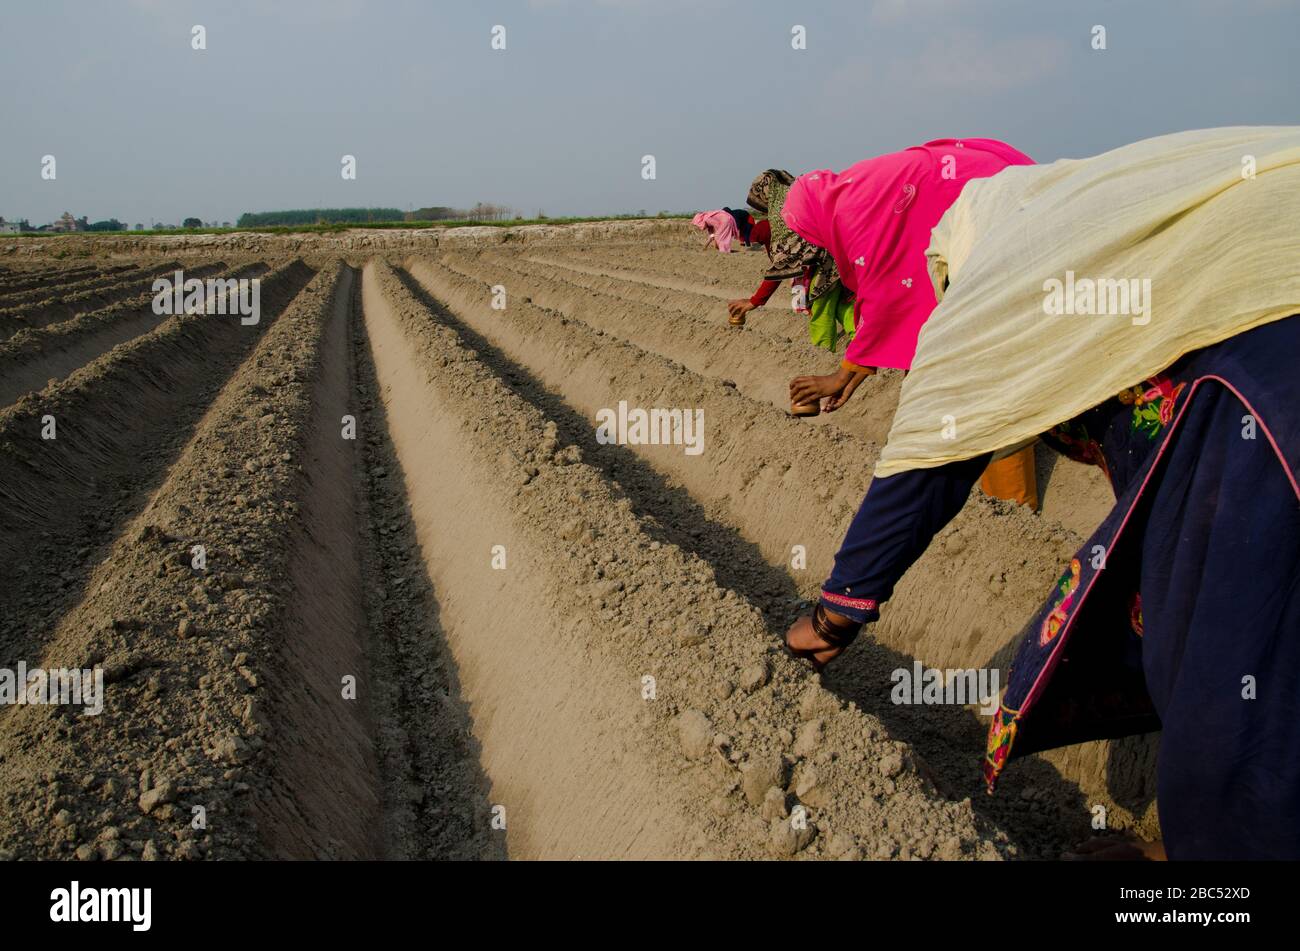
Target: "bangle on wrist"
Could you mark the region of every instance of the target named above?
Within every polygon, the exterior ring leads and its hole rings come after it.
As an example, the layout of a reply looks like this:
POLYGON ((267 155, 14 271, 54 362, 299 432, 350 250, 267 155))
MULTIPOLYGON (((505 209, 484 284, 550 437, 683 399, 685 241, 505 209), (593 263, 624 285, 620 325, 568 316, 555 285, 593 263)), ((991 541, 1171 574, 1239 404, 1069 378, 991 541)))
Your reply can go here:
POLYGON ((819 603, 815 608, 812 618, 813 629, 822 640, 835 647, 846 647, 853 642, 861 631, 862 624, 851 621, 848 625, 833 621, 828 617, 825 607, 819 603))

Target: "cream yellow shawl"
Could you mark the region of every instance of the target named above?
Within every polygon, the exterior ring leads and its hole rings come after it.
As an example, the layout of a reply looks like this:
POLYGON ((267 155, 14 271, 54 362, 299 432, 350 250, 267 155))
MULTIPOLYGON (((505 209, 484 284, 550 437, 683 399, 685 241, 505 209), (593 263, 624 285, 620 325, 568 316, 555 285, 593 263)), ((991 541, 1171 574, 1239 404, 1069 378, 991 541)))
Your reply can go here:
POLYGON ((1019 447, 1048 429, 1165 369, 1180 356, 1300 310, 1300 127, 1243 127, 1186 132, 1145 140, 1095 157, 1008 169, 991 178, 971 181, 934 230, 928 256, 940 303, 926 324, 875 474, 883 476, 1019 447))

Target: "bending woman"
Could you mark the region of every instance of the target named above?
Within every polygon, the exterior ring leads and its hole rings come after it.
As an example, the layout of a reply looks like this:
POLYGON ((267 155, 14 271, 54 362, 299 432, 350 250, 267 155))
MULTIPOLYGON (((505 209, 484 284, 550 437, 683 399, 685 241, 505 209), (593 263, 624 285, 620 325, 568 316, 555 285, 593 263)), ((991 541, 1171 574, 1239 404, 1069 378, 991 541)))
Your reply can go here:
MULTIPOLYGON (((801 176, 790 188, 783 207, 784 224, 809 247, 832 258, 852 299, 856 332, 836 374, 796 377, 790 388, 792 406, 821 403, 828 413, 845 405, 862 381, 882 367, 909 369, 918 333, 938 302, 926 271, 926 251, 933 227, 971 181, 992 176, 1012 166, 1032 165, 1032 159, 1005 143, 991 139, 944 139, 860 162, 839 174, 825 170, 801 176)), ((1032 448, 994 462, 980 479, 984 493, 1038 509, 1039 502, 1032 448)))
POLYGON ((757 176, 751 185, 747 200, 750 206, 767 218, 755 226, 755 234, 768 251, 769 266, 757 290, 749 299, 739 299, 728 302, 729 322, 735 326, 743 326, 749 311, 766 304, 784 279, 792 281, 792 308, 795 313, 807 316, 810 340, 816 346, 832 351, 836 350, 842 338, 851 340, 853 335, 853 295, 843 287, 833 259, 825 250, 812 246, 787 226, 781 215, 789 187, 796 180, 787 170, 769 169, 757 176))
POLYGON ((731 214, 724 210, 716 210, 697 213, 693 219, 693 225, 707 232, 707 237, 702 249, 707 250, 712 244, 722 253, 730 253, 732 242, 740 236, 736 220, 731 214))
POLYGON ((1170 859, 1300 859, 1300 493, 1300 376, 1294 371, 1300 320, 1300 128, 1208 130, 1150 139, 1091 159, 1014 170, 969 186, 934 231, 929 270, 944 299, 921 333, 889 437, 813 617, 800 619, 786 635, 790 649, 822 666, 837 656, 888 599, 905 571, 960 508, 987 461, 1035 438, 1104 470, 1116 494, 1114 509, 1066 567, 1027 629, 990 731, 984 769, 990 792, 1009 760, 1037 750, 1162 729, 1157 770, 1158 810, 1170 859), (1257 159, 1254 179, 1241 176, 1241 155, 1257 159))
POLYGON ((755 221, 752 215, 744 209, 736 209, 725 207, 722 210, 732 217, 737 227, 739 236, 743 245, 748 247, 751 243, 755 221))
POLYGON ((1005 143, 990 139, 945 139, 859 162, 838 174, 826 169, 801 176, 790 188, 781 213, 786 226, 816 253, 825 250, 837 265, 842 282, 855 298, 856 334, 836 375, 798 377, 792 384, 792 398, 796 403, 825 398, 828 411, 842 406, 865 377, 880 367, 909 369, 919 331, 938 301, 927 277, 925 252, 934 226, 970 180, 992 176, 1010 166, 1033 164, 1029 157, 1005 143))

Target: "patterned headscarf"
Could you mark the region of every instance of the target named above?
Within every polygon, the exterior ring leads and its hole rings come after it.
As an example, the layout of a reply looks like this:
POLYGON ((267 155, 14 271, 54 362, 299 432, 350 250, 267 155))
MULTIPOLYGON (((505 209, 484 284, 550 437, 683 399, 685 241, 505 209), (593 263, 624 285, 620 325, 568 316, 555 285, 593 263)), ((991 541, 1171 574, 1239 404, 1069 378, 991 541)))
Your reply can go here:
POLYGON ((816 275, 808 292, 808 300, 815 300, 834 288, 839 283, 839 276, 832 258, 826 251, 806 241, 790 229, 783 220, 782 209, 790 186, 794 181, 794 176, 786 170, 768 169, 755 178, 749 191, 747 202, 758 211, 767 215, 771 230, 771 266, 763 277, 769 281, 800 277, 808 271, 816 275))
POLYGON ((751 184, 747 199, 748 204, 762 214, 768 214, 771 201, 771 189, 777 185, 787 187, 794 182, 794 176, 786 170, 768 169, 756 177, 751 184))

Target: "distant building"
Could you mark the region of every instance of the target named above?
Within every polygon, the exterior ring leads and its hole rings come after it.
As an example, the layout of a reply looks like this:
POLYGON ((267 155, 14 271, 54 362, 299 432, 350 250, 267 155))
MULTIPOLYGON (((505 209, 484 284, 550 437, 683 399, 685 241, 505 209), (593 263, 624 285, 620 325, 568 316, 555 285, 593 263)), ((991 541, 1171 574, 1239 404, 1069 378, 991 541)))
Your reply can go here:
POLYGON ((6 221, 3 216, 0 216, 0 234, 15 234, 19 233, 23 230, 21 224, 17 222, 6 221))
POLYGON ((65 211, 59 219, 49 225, 48 230, 61 233, 82 231, 86 230, 87 220, 85 216, 79 219, 74 218, 70 213, 65 211))

